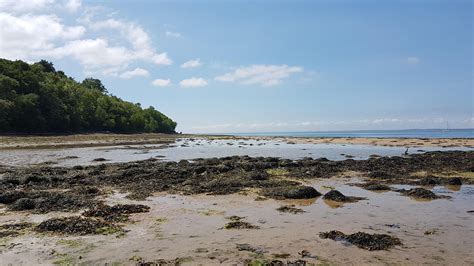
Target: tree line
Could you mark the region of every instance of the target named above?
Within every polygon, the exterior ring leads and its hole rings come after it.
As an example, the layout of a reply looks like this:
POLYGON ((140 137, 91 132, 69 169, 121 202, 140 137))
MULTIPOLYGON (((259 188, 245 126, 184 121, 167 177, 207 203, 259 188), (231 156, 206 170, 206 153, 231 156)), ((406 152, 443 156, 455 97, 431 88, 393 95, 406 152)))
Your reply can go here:
POLYGON ((177 124, 165 115, 151 107, 144 109, 138 104, 128 102, 110 94, 99 79, 87 78, 81 82, 77 82, 62 71, 57 71, 52 63, 44 60, 31 64, 19 60, 15 61, 0 59, 0 132, 38 133, 51 132, 107 131, 128 133, 139 132, 151 132, 174 133, 177 124))

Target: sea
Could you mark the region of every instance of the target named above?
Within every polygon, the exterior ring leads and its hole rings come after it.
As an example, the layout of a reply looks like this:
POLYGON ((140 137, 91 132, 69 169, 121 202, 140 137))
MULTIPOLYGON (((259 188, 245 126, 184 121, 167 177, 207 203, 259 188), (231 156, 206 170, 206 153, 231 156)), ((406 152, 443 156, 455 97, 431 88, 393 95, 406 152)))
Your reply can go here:
MULTIPOLYGON (((344 131, 311 131, 289 132, 259 132, 237 133, 228 133, 228 135, 245 136, 272 136, 295 137, 349 137, 372 138, 474 138, 474 127, 469 129, 417 129, 395 130, 366 130, 344 131)), ((227 134, 218 134, 222 136, 227 134)))

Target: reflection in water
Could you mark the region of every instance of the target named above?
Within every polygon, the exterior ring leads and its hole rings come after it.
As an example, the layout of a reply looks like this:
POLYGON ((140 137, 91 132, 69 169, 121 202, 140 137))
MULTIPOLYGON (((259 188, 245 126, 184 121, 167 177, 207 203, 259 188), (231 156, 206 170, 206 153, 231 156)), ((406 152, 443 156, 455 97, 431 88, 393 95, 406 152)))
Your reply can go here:
POLYGON ((329 207, 333 209, 339 208, 343 207, 344 203, 343 202, 339 202, 332 200, 323 199, 324 203, 329 207))
POLYGON ((461 185, 446 185, 444 186, 447 190, 454 191, 456 192, 461 190, 461 185))
POLYGON ((285 200, 285 203, 288 203, 290 205, 305 206, 309 206, 315 203, 316 201, 319 197, 315 198, 307 199, 291 199, 285 200))

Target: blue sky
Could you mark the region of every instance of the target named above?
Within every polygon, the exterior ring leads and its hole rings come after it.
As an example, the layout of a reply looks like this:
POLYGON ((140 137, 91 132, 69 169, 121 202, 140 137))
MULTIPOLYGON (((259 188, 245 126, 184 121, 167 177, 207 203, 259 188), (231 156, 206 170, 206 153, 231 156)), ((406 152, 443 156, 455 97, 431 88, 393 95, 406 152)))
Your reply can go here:
POLYGON ((88 76, 100 78, 111 93, 129 101, 139 102, 144 106, 151 105, 178 121, 178 132, 230 132, 433 128, 445 127, 448 120, 452 128, 474 127, 473 112, 473 6, 471 1, 150 1, 8 0, 0 4, 0 57, 33 61, 43 58, 54 62, 56 66, 78 80, 88 76))

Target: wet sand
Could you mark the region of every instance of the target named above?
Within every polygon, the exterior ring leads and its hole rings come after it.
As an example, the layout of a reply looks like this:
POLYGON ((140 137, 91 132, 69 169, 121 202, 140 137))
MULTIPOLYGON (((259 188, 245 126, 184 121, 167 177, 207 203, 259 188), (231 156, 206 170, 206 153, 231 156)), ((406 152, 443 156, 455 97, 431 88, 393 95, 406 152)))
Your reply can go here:
MULTIPOLYGON (((337 161, 304 159, 296 161, 276 158, 231 157, 174 162, 161 162, 156 160, 67 168, 45 166, 33 167, 0 167, 0 254, 3 264, 120 264, 131 265, 150 262, 171 264, 198 265, 264 265, 272 262, 281 265, 304 261, 318 265, 365 264, 373 265, 400 264, 470 265, 474 263, 472 248, 474 244, 474 211, 472 204, 474 197, 473 152, 433 152, 402 157, 384 157, 358 161, 353 160, 337 161), (395 239, 399 243, 373 252, 342 239, 322 239, 320 233, 336 230, 348 235, 356 233, 378 234, 395 239), (127 212, 119 219, 110 221, 100 212, 86 213, 104 204, 142 204, 150 208, 140 207, 140 213, 127 212), (52 221, 67 216, 82 223, 80 230, 73 232, 61 226, 51 225, 52 221), (345 202, 324 199, 335 190, 352 200, 345 202), (370 191, 363 188, 368 181, 383 185, 381 191, 370 191), (101 223, 96 229, 85 222, 101 223), (282 205, 293 211, 281 212, 282 205), (415 189, 424 193, 409 193, 415 189)), ((374 240, 367 239, 358 245, 372 245, 374 240)))
POLYGON ((287 143, 314 144, 343 144, 372 145, 394 147, 474 147, 474 139, 431 139, 409 138, 335 138, 303 137, 255 137, 233 136, 205 135, 165 134, 143 133, 145 134, 84 134, 64 135, 42 136, 0 136, 0 149, 49 148, 91 147, 124 145, 157 144, 162 144, 171 143, 178 139, 185 138, 198 138, 208 140, 254 140, 279 141, 287 143))
MULTIPOLYGON (((187 196, 158 193, 144 201, 134 201, 124 198, 125 194, 115 192, 105 197, 107 204, 128 203, 138 203, 150 206, 150 213, 132 214, 131 221, 125 225, 126 234, 83 236, 66 236, 54 234, 26 233, 18 237, 2 239, 1 248, 2 264, 26 264, 37 263, 74 264, 79 263, 92 264, 117 263, 129 265, 141 261, 155 261, 180 262, 186 265, 234 265, 279 260, 283 262, 301 260, 318 265, 364 264, 377 265, 393 264, 402 265, 422 264, 439 265, 472 265, 474 261, 472 253, 474 228, 472 221, 474 214, 465 212, 470 210, 474 192, 474 186, 463 186, 453 190, 443 187, 432 188, 436 193, 451 196, 450 200, 417 201, 394 192, 375 193, 345 184, 359 182, 360 178, 335 178, 308 182, 312 186, 324 193, 334 187, 345 194, 367 198, 355 203, 335 204, 319 198, 307 200, 288 200, 280 201, 269 199, 262 201, 255 201, 256 195, 251 192, 222 196, 199 195, 187 196), (340 241, 321 239, 317 234, 334 229, 349 233, 359 231, 389 234, 401 239, 402 245, 386 251, 368 251, 340 241), (258 225, 260 229, 245 229, 241 230, 223 229, 228 216, 239 215, 252 224, 258 225), (299 214, 280 213, 276 209, 281 205, 293 204, 306 212, 299 214), (238 249, 239 244, 248 244, 252 251, 238 249), (307 251, 311 256, 301 257, 302 250, 307 251)), ((2 209, 0 219, 1 224, 24 221, 37 223, 49 217, 63 215, 74 215, 70 213, 51 213, 44 215, 34 215, 27 213, 13 213, 2 209)))

